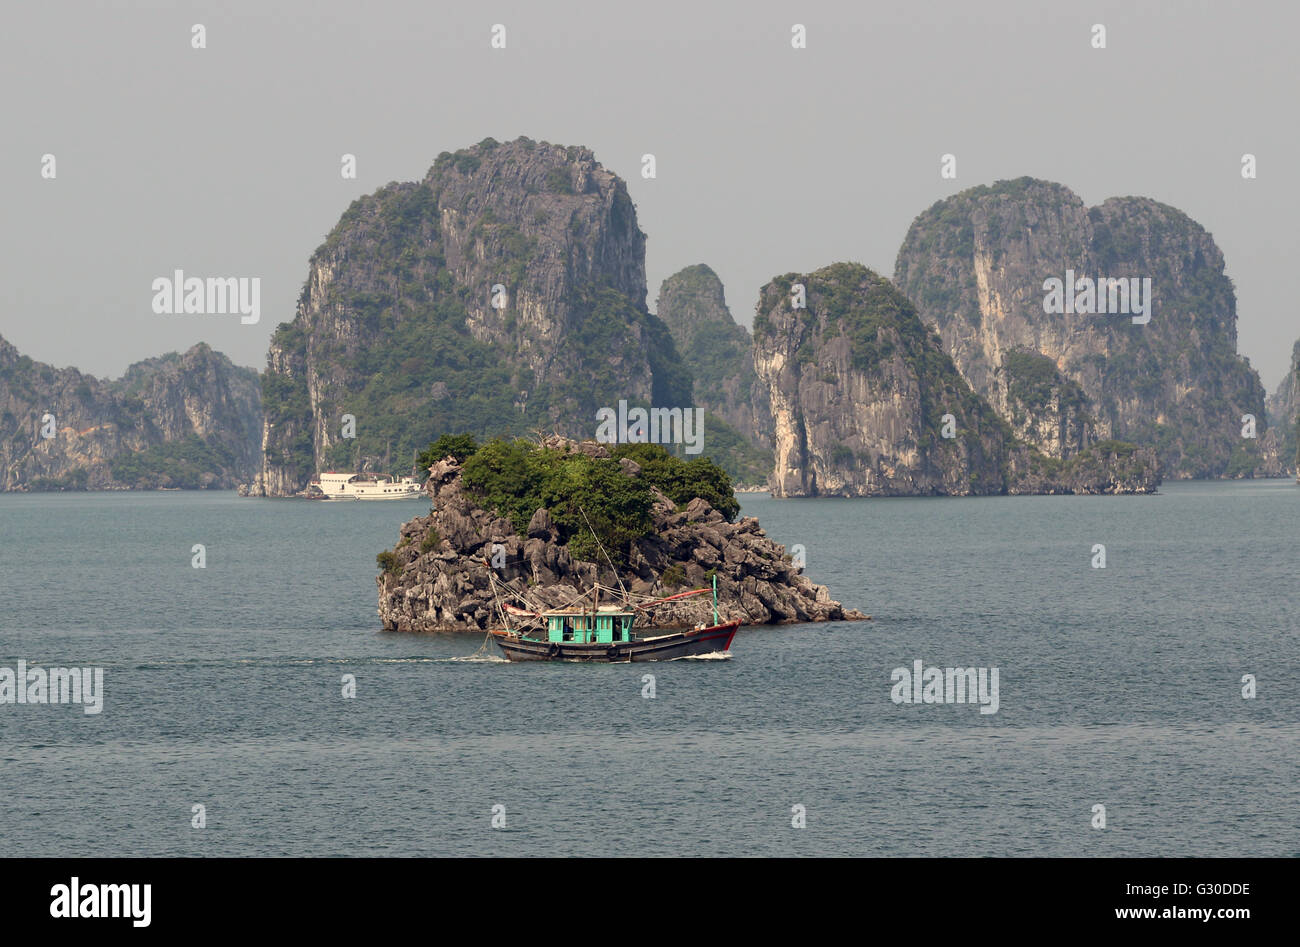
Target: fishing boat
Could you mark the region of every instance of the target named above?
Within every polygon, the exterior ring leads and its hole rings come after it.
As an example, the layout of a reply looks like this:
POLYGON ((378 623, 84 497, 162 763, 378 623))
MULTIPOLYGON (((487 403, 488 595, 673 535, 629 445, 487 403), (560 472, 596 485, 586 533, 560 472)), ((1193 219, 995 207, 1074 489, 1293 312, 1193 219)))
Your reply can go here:
POLYGON ((505 627, 489 633, 509 661, 559 661, 615 663, 662 661, 728 652, 740 621, 720 622, 718 618, 716 576, 713 580, 713 622, 701 624, 691 629, 641 637, 635 629, 638 612, 645 613, 661 603, 708 592, 706 588, 634 604, 624 590, 623 604, 601 604, 599 598, 603 587, 597 585, 579 601, 565 607, 532 612, 515 606, 501 606, 500 611, 505 627))

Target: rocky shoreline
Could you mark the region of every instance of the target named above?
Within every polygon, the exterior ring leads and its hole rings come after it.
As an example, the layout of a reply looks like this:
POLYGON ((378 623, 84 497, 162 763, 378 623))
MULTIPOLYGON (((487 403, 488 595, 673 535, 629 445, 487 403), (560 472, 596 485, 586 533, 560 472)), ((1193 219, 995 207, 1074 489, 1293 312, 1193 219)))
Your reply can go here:
MULTIPOLYGON (((379 612, 385 631, 481 631, 496 624, 492 582, 518 605, 557 607, 598 582, 607 587, 625 586, 632 595, 662 597, 709 585, 716 573, 720 619, 765 624, 868 619, 864 614, 834 601, 826 587, 814 584, 788 556, 785 547, 769 539, 755 517, 743 517, 733 524, 700 497, 679 509, 666 495, 654 489, 653 532, 632 544, 617 579, 608 565, 572 559, 545 509, 537 509, 522 537, 508 520, 480 507, 462 487, 460 465, 450 456, 432 466, 426 488, 435 509, 404 524, 388 569, 377 577, 379 612)), ((690 627, 712 619, 712 596, 703 595, 660 605, 640 621, 641 627, 664 628, 690 627)), ((603 445, 587 442, 572 447, 595 456, 609 456, 603 445)), ((639 465, 625 458, 620 462, 626 476, 640 476, 639 465)))

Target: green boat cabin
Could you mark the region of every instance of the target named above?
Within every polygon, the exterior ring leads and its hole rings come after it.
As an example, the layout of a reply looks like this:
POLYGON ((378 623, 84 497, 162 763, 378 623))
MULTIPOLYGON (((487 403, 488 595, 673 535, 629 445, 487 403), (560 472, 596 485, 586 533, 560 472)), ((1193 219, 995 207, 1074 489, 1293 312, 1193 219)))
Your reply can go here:
POLYGON ((631 640, 634 620, 634 612, 617 606, 601 606, 594 613, 589 609, 555 609, 543 613, 547 623, 547 641, 559 643, 613 643, 631 640))

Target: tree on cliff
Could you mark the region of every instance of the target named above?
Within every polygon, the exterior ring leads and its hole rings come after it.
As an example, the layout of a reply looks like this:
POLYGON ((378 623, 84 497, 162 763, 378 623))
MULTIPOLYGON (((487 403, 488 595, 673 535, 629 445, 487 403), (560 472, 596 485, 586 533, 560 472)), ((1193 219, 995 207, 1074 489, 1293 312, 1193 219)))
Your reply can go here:
POLYGON ((626 444, 617 446, 608 456, 597 456, 567 447, 540 446, 527 440, 494 439, 479 447, 468 435, 443 435, 421 454, 421 463, 452 456, 462 463, 464 488, 484 506, 509 520, 518 534, 526 534, 533 515, 542 508, 575 558, 594 562, 602 558, 597 541, 615 558, 621 558, 630 543, 652 532, 653 487, 681 507, 700 496, 731 522, 739 511, 728 474, 706 457, 683 461, 656 444, 626 444))

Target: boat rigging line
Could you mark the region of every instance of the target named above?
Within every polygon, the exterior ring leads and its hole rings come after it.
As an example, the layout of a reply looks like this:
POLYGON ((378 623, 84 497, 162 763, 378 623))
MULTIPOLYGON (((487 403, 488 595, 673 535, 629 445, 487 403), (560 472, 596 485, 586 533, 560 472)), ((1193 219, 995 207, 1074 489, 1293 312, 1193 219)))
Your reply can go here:
POLYGON ((595 540, 611 569, 624 597, 625 602, 631 604, 631 599, 629 594, 623 584, 618 572, 591 524, 583 508, 580 504, 578 507, 595 540))

